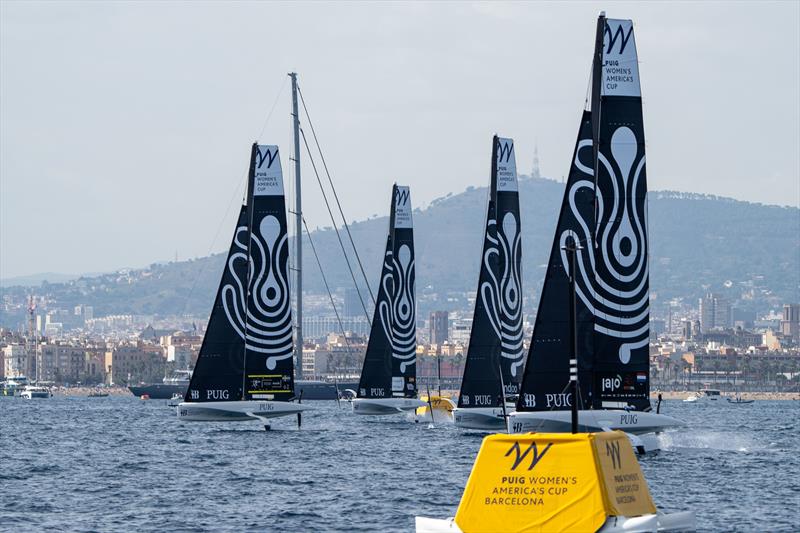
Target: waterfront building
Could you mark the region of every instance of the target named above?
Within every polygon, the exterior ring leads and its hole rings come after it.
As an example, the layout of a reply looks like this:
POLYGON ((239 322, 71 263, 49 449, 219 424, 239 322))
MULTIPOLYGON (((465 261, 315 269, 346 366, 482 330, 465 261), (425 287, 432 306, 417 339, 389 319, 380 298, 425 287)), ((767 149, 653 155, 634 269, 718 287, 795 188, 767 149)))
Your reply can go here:
POLYGON ((18 377, 29 376, 29 360, 27 347, 23 344, 9 344, 3 348, 4 367, 3 372, 5 378, 14 378, 18 377))
POLYGON ((134 343, 124 342, 105 352, 104 364, 107 384, 114 385, 122 385, 143 382, 154 382, 159 381, 163 378, 165 370, 165 358, 160 346, 138 341, 134 343))

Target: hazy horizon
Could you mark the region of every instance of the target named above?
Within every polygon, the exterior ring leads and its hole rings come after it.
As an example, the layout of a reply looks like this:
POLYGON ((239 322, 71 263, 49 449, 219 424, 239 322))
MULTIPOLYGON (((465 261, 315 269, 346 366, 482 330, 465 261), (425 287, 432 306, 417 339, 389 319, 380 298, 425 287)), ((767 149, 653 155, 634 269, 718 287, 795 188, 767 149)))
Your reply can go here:
MULTIPOLYGON (((108 271, 216 253, 227 247, 252 140, 280 144, 287 192, 292 192, 289 71, 296 71, 348 220, 386 214, 391 182, 410 184, 414 206, 487 182, 492 133, 514 137, 519 173, 530 174, 535 146, 543 176, 559 179, 567 170, 586 91, 596 13, 604 8, 610 17, 634 19, 641 71, 650 188, 712 194, 758 203, 800 207, 800 3, 738 3, 726 6, 724 19, 717 3, 640 5, 624 3, 526 4, 23 3, 1 2, 0 15, 0 279, 50 272, 74 274, 108 271)), ((304 210, 311 229, 330 225, 308 158, 303 151, 304 210)))

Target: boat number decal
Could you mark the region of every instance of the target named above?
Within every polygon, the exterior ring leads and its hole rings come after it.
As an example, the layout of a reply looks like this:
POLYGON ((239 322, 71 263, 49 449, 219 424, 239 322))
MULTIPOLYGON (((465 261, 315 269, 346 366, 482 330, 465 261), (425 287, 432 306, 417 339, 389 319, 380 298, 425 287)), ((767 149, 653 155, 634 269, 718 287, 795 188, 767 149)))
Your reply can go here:
POLYGON ((262 411, 274 411, 275 407, 274 408, 274 404, 268 403, 260 403, 259 406, 259 410, 262 411))
POLYGON ((624 414, 620 415, 620 424, 625 424, 636 425, 638 422, 638 415, 636 414, 624 414))
POLYGON ((385 396, 384 389, 385 388, 370 388, 370 396, 375 397, 383 397, 385 396))

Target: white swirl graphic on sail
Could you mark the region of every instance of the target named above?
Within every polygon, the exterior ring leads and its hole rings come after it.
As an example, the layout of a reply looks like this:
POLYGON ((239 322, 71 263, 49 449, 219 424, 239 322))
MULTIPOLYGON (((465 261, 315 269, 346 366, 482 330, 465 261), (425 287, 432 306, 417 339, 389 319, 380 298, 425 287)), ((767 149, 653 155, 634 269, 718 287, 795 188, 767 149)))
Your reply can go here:
POLYGON ((225 284, 222 289, 222 303, 230 325, 245 342, 246 349, 267 355, 266 368, 274 371, 278 362, 292 357, 292 334, 291 309, 286 274, 280 265, 281 257, 287 254, 287 235, 281 231, 280 223, 276 217, 268 215, 260 222, 259 229, 260 238, 255 232, 251 236, 251 262, 247 265, 250 281, 251 307, 247 307, 246 279, 240 279, 235 266, 237 261, 247 262, 247 247, 240 239, 240 234, 248 232, 245 226, 238 227, 234 241, 238 251, 230 256, 227 267, 234 282, 225 284))
POLYGON ((378 303, 379 314, 384 332, 391 345, 393 357, 402 361, 400 365, 400 372, 405 373, 406 367, 415 363, 416 359, 416 345, 414 283, 414 261, 411 257, 411 251, 407 244, 401 245, 395 258, 390 250, 386 252, 385 263, 386 272, 381 281, 382 287, 388 297, 378 303))
MULTIPOLYGON (((576 206, 575 196, 580 189, 594 190, 594 183, 588 179, 573 183, 568 196, 571 210, 579 227, 563 231, 559 240, 562 264, 569 274, 569 264, 564 246, 570 241, 582 243, 575 259, 580 272, 577 277, 576 294, 596 318, 594 328, 596 332, 619 339, 621 343, 618 354, 620 361, 625 364, 629 363, 632 350, 646 346, 649 341, 648 247, 646 231, 647 223, 646 197, 641 207, 637 202, 636 193, 645 163, 644 155, 636 162, 638 148, 636 136, 631 129, 623 126, 616 129, 611 137, 610 150, 616 167, 600 152, 598 159, 608 173, 612 191, 605 195, 600 190, 594 191, 596 200, 598 227, 596 238, 596 254, 588 248, 593 241, 591 230, 576 206), (604 205, 604 197, 613 199, 610 206, 604 205), (596 255, 601 264, 595 264, 596 255)), ((578 145, 574 163, 576 167, 591 177, 594 170, 580 162, 581 149, 592 147, 592 140, 581 140, 578 145)))
POLYGON ((524 364, 522 321, 520 261, 521 236, 516 218, 513 213, 509 212, 504 215, 502 225, 498 228, 494 219, 488 220, 486 238, 491 244, 485 251, 483 259, 489 278, 481 284, 480 293, 490 324, 501 343, 501 357, 509 360, 511 376, 517 376, 517 369, 524 364), (496 255, 498 264, 497 273, 491 266, 491 257, 496 255), (492 236, 492 227, 496 230, 497 238, 492 236))

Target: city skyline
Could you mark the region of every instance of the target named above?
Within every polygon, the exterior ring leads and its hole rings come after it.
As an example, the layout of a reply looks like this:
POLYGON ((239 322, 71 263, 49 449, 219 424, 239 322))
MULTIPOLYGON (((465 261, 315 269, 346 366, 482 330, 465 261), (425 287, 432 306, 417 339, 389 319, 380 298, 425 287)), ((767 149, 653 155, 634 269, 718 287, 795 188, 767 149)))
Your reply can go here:
MULTIPOLYGON (((349 220, 385 214, 391 181, 411 184, 414 206, 424 207, 437 197, 487 183, 490 136, 496 132, 516 138, 518 172, 529 175, 537 148, 542 175, 558 179, 566 172, 586 89, 594 18, 599 10, 636 21, 644 98, 650 188, 698 192, 795 207, 800 204, 800 133, 797 4, 734 4, 720 21, 717 4, 667 5, 596 4, 344 5, 240 4, 233 10, 219 4, 2 4, 0 127, 0 279, 47 271, 75 274, 141 266, 159 260, 202 256, 224 249, 241 192, 248 147, 254 138, 281 144, 291 194, 288 70, 296 70, 349 220), (769 96, 749 106, 752 95, 768 89, 769 96), (691 61, 697 48, 703 48, 703 62, 691 61)), ((329 225, 307 156, 303 153, 305 211, 311 228, 329 225)))

